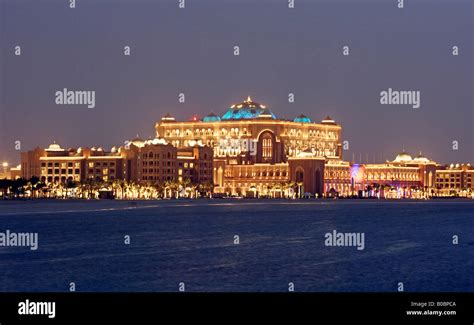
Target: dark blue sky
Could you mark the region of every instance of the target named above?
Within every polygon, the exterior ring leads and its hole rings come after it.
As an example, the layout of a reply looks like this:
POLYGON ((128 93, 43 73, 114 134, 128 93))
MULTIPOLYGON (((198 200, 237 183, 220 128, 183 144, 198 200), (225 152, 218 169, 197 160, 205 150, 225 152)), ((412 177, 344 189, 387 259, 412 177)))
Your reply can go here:
POLYGON ((181 120, 213 111, 222 115, 228 106, 251 95, 255 101, 268 105, 277 116, 290 119, 303 112, 316 121, 330 114, 343 128, 343 138, 350 141, 350 150, 344 152, 344 159, 369 157, 369 161, 391 159, 403 149, 416 155, 420 149, 427 156, 440 162, 474 162, 473 115, 473 0, 405 0, 405 9, 397 9, 397 0, 296 0, 296 9, 287 9, 287 0, 186 0, 186 9, 178 9, 178 0, 76 0, 77 9, 69 9, 67 0, 0 0, 1 73, 0 102, 0 159, 19 163, 19 153, 15 152, 14 141, 19 140, 24 150, 47 145, 54 140, 66 147, 119 145, 138 134, 143 137, 154 136, 154 122, 168 111, 181 120), (54 92, 63 88, 96 91, 96 108, 58 106, 54 104, 54 92), (380 105, 380 92, 389 88, 421 91, 421 107, 380 105), (186 104, 179 104, 176 99, 179 92, 186 93, 186 104), (126 58, 122 52, 125 45, 132 46, 132 55, 126 58), (14 45, 22 45, 22 56, 13 56, 14 45), (456 44, 460 49, 460 56, 451 56, 451 49, 456 44), (241 56, 233 56, 233 45, 240 45, 241 56), (350 56, 342 56, 343 45, 350 45, 350 56), (296 97, 295 103, 288 103, 287 96, 291 91, 296 97), (452 151, 452 140, 459 141, 459 151, 452 151))

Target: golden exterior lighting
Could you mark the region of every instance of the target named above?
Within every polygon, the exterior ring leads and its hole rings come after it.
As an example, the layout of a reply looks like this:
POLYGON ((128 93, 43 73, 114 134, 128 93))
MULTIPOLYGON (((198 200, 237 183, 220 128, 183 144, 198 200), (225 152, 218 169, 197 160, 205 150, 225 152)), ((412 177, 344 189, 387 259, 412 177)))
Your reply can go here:
MULTIPOLYGON (((328 115, 318 123, 301 113, 292 120, 278 118, 270 108, 255 102, 249 96, 243 102, 232 105, 221 118, 212 112, 201 120, 195 119, 185 122, 176 121, 169 113, 155 123, 156 138, 152 140, 133 139, 127 146, 115 147, 109 153, 98 147, 65 150, 55 143, 44 149, 38 148, 21 154, 22 170, 14 171, 27 180, 36 175, 47 184, 63 183, 70 179, 78 181, 129 181, 144 187, 123 188, 123 197, 154 197, 146 192, 160 184, 164 185, 166 198, 171 196, 176 181, 201 185, 206 184, 209 192, 243 196, 296 198, 309 195, 316 196, 375 196, 381 198, 427 198, 435 194, 441 196, 456 193, 465 197, 474 196, 474 168, 467 164, 456 163, 449 166, 442 166, 421 154, 415 157, 404 151, 396 156, 394 160, 383 163, 358 163, 343 160, 342 141, 342 127, 328 115)), ((2 163, 6 174, 8 162, 2 163)))

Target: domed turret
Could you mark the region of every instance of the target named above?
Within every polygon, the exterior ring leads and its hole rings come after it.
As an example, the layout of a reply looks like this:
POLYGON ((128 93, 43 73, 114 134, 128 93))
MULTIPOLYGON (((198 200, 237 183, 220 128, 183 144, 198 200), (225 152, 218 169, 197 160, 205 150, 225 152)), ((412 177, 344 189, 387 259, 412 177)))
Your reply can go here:
POLYGON ((166 145, 168 144, 166 140, 162 138, 159 138, 155 137, 155 138, 147 140, 145 143, 147 144, 158 145, 166 145))
POLYGON ((212 112, 210 113, 204 117, 202 121, 205 122, 220 122, 221 120, 221 118, 212 112))
POLYGON ((413 160, 411 155, 410 155, 404 151, 400 153, 396 156, 394 162, 411 162, 413 160))
POLYGON ((58 145, 55 141, 51 144, 50 144, 48 148, 44 150, 52 152, 53 151, 63 151, 65 150, 61 148, 59 144, 58 145))
POLYGON ((419 154, 419 155, 413 159, 413 163, 414 162, 422 164, 426 164, 432 162, 431 160, 426 157, 422 155, 421 150, 419 154))
POLYGON ((335 125, 336 123, 330 116, 326 116, 321 122, 322 124, 326 124, 335 125))
POLYGON ((162 120, 160 121, 165 122, 172 122, 176 121, 175 118, 168 113, 160 119, 162 120))
POLYGON ((303 123, 311 123, 311 119, 303 114, 301 114, 297 116, 294 120, 294 122, 303 123))
POLYGON ((145 143, 145 141, 143 139, 139 138, 138 133, 136 137, 136 138, 132 140, 131 141, 132 144, 138 147, 143 147, 145 143))

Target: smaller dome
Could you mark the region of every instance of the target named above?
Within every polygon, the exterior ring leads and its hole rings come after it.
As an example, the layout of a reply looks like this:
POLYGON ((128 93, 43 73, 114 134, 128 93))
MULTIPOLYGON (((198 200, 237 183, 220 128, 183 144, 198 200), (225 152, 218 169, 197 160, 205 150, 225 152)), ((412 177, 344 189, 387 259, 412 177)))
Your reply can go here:
POLYGON ((413 160, 411 156, 412 155, 410 155, 404 151, 403 152, 398 154, 395 159, 394 162, 411 162, 413 160))
POLYGON ((117 151, 117 149, 114 145, 111 149, 111 150, 112 153, 116 153, 117 151))
POLYGON ((65 150, 61 148, 60 145, 55 142, 53 142, 53 143, 49 145, 49 147, 45 150, 48 151, 63 151, 65 150))
POLYGON ((418 156, 414 159, 413 160, 419 163, 429 163, 430 161, 427 157, 423 156, 421 152, 420 152, 418 156))
POLYGON ((145 141, 143 139, 139 138, 138 133, 136 137, 136 138, 132 140, 131 141, 132 144, 138 147, 143 147, 145 143, 145 141))
POLYGON ((303 114, 301 114, 295 118, 294 121, 294 122, 303 123, 311 123, 311 119, 303 114))
POLYGON ((326 116, 322 121, 323 124, 336 124, 334 120, 329 116, 326 116))
POLYGON ((203 122, 220 122, 221 120, 221 118, 212 112, 211 112, 202 119, 203 122))
POLYGON ((162 120, 160 121, 165 122, 174 122, 175 120, 175 118, 168 113, 160 119, 162 120))
POLYGON ((146 144, 157 145, 165 145, 169 144, 164 140, 166 139, 160 138, 153 138, 155 139, 150 139, 146 141, 146 144))

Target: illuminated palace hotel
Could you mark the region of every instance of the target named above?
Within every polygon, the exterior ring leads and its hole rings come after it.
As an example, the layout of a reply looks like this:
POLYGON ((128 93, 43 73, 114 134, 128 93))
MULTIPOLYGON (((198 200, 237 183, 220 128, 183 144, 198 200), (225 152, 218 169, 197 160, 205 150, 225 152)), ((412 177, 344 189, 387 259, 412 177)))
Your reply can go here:
POLYGON ((341 126, 328 116, 317 124, 303 114, 292 120, 279 119, 268 107, 255 102, 249 98, 243 102, 232 106, 220 117, 211 112, 201 120, 179 122, 168 114, 155 124, 156 136, 165 140, 178 148, 187 147, 190 142, 196 141, 213 148, 214 155, 213 178, 216 192, 247 196, 261 195, 275 197, 288 196, 289 184, 296 184, 299 195, 304 193, 330 196, 341 195, 360 195, 360 191, 372 191, 371 195, 377 192, 378 196, 393 197, 414 197, 416 192, 436 188, 437 194, 474 188, 472 181, 474 170, 468 165, 443 167, 421 155, 414 158, 405 152, 400 153, 394 160, 379 164, 355 164, 342 160, 341 126))
POLYGON ((178 121, 168 113, 155 124, 156 138, 147 140, 134 139, 126 146, 114 148, 109 153, 100 148, 63 149, 54 143, 47 149, 37 148, 31 151, 22 153, 21 175, 26 179, 36 175, 46 182, 63 182, 68 179, 81 181, 93 178, 108 181, 117 179, 150 184, 173 180, 178 181, 188 178, 195 183, 214 183, 214 193, 243 196, 262 197, 279 197, 311 195, 324 196, 340 196, 419 197, 423 195, 445 195, 463 192, 472 192, 473 187, 474 169, 468 164, 442 166, 420 154, 414 158, 404 151, 393 160, 377 164, 358 164, 342 160, 341 126, 328 116, 317 123, 302 114, 291 120, 280 119, 267 107, 248 98, 241 103, 233 105, 221 116, 211 113, 199 120, 178 121))

